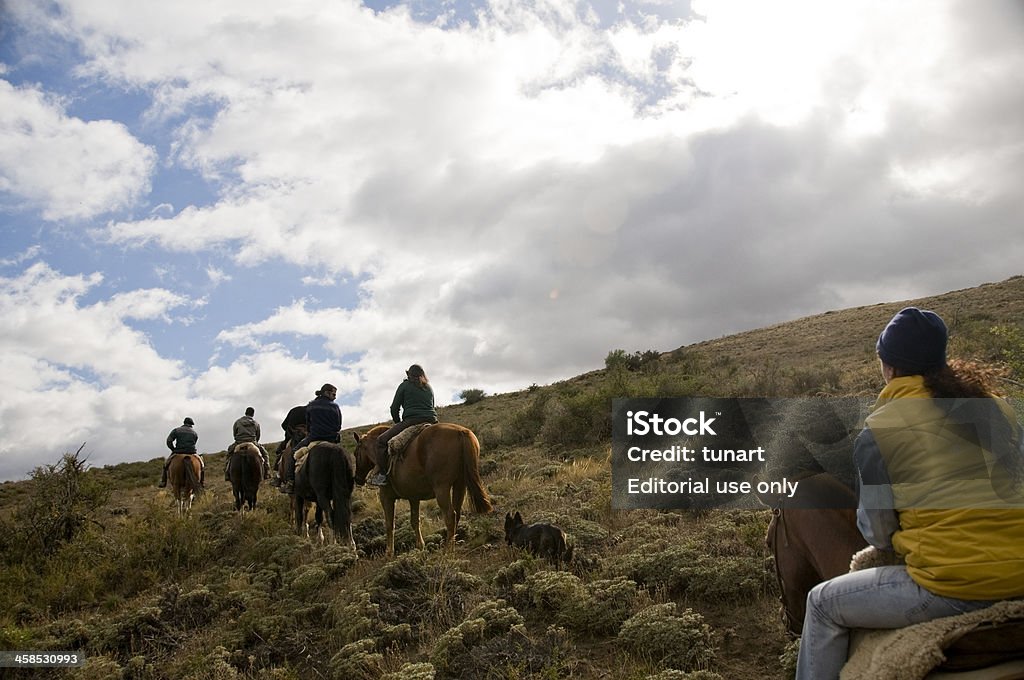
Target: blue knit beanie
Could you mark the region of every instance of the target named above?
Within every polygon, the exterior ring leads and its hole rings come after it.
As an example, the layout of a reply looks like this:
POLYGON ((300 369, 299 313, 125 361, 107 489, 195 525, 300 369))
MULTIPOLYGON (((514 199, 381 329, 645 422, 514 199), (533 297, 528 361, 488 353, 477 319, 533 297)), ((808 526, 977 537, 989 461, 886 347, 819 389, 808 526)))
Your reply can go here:
POLYGON ((917 374, 929 372, 945 365, 948 334, 946 325, 935 312, 908 307, 899 311, 890 321, 880 334, 876 346, 877 353, 883 362, 895 368, 917 374))

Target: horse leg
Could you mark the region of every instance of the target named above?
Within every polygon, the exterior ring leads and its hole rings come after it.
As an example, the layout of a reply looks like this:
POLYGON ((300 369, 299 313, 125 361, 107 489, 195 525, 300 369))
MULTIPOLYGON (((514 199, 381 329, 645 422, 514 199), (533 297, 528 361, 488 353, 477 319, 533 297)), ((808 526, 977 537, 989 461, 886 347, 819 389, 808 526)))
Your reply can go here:
POLYGON ((417 546, 421 550, 425 548, 425 543, 421 532, 420 509, 420 504, 419 500, 411 500, 409 501, 410 507, 410 519, 411 527, 413 531, 417 546))
POLYGON ((381 489, 379 496, 384 516, 384 521, 386 532, 386 557, 393 557, 394 553, 395 506, 395 497, 391 494, 387 492, 387 486, 381 489))
POLYGON ((455 527, 457 528, 461 520, 461 510, 464 502, 466 491, 466 485, 462 482, 457 482, 452 489, 452 507, 454 511, 455 519, 455 527))
POLYGON ((447 534, 445 542, 445 549, 450 550, 454 547, 455 541, 455 534, 457 526, 457 514, 453 506, 452 492, 452 488, 443 488, 437 487, 435 491, 436 500, 444 518, 447 534))

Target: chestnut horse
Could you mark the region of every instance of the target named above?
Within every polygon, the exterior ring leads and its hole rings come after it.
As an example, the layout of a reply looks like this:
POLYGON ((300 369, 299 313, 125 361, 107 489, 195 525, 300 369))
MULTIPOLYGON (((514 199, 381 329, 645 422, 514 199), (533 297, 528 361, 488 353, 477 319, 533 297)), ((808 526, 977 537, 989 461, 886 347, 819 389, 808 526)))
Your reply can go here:
POLYGON ((236 511, 241 511, 244 503, 249 511, 256 507, 258 489, 262 480, 262 457, 259 450, 255 444, 246 442, 236 446, 228 465, 228 472, 231 482, 236 511))
POLYGON ((856 526, 857 497, 852 490, 827 473, 817 473, 800 479, 793 497, 759 495, 760 501, 773 509, 773 517, 767 529, 766 543, 774 558, 785 626, 792 635, 799 635, 802 630, 807 594, 818 583, 848 572, 853 554, 866 547, 867 543, 856 526))
POLYGON ((172 455, 168 470, 168 480, 174 497, 177 503, 177 510, 179 515, 183 515, 190 509, 194 497, 203 493, 203 489, 200 484, 201 472, 201 463, 196 454, 184 453, 176 453, 172 455))
MULTIPOLYGON (((473 512, 486 513, 492 511, 492 505, 479 473, 480 446, 476 435, 467 428, 451 423, 439 423, 426 428, 412 440, 401 457, 394 463, 388 478, 388 484, 380 488, 379 497, 384 514, 386 531, 386 555, 394 555, 394 527, 395 503, 397 499, 408 499, 410 506, 410 519, 418 547, 423 549, 424 543, 420 528, 419 503, 423 500, 436 499, 443 515, 447 532, 445 548, 450 550, 453 546, 465 496, 468 491, 473 512)), ((356 443, 356 482, 363 485, 369 472, 375 465, 377 437, 388 429, 388 425, 378 425, 361 436, 353 432, 356 443)))

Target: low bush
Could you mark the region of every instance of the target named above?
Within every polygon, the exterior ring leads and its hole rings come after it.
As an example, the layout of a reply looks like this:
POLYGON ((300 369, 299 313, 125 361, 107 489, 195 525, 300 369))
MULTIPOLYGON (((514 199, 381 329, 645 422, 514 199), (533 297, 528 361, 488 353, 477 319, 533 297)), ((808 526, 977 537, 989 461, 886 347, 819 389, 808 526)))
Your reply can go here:
POLYGON ((676 603, 670 602, 651 606, 638 612, 623 623, 617 637, 620 644, 630 655, 664 667, 687 671, 709 664, 715 656, 712 631, 700 614, 688 608, 679 613, 676 603))

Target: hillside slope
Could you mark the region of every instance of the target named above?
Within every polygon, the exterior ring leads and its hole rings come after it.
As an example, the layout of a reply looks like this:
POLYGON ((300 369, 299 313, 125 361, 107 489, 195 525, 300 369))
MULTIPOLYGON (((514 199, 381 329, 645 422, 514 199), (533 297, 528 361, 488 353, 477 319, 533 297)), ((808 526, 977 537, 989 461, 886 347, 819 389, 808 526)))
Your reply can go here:
MULTIPOLYGON (((602 369, 550 385, 443 408, 441 419, 466 424, 479 434, 483 447, 481 470, 497 509, 492 515, 464 515, 454 555, 439 552, 443 528, 434 502, 423 504, 426 551, 413 550, 407 505, 399 503, 398 558, 383 557, 383 526, 374 490, 358 487, 353 500, 358 557, 336 545, 320 545, 290 531, 287 498, 265 486, 256 513, 236 515, 221 475, 223 452, 207 456, 209 491, 185 518, 175 517, 168 494, 155 488, 161 460, 88 470, 58 465, 32 480, 0 485, 0 647, 9 650, 78 650, 89 660, 72 678, 663 678, 787 678, 793 652, 777 615, 777 587, 763 545, 768 511, 612 511, 608 427, 609 398, 620 396, 872 395, 880 384, 873 348, 878 331, 893 313, 907 303, 934 309, 949 321, 954 353, 1010 364, 1007 388, 1018 389, 1024 313, 1024 276, 1009 280, 927 298, 836 311, 678 348, 634 371, 602 369), (501 524, 507 511, 521 511, 528 522, 557 521, 576 544, 573 568, 565 571, 504 546, 501 524)), ((18 677, 54 677, 54 670, 18 671, 18 677)))

